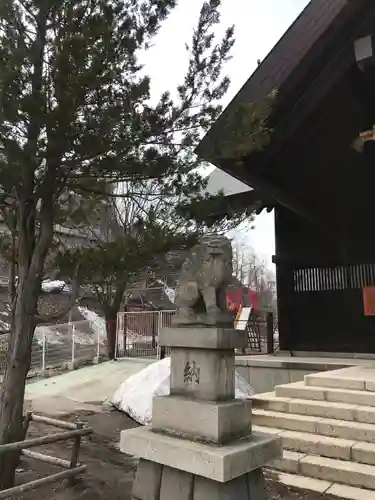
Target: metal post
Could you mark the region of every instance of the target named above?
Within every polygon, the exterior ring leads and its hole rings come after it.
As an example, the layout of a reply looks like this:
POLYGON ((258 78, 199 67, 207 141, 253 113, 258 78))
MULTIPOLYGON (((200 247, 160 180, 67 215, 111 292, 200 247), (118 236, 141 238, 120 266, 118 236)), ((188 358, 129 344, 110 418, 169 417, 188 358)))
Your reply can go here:
POLYGON ((46 340, 45 333, 43 330, 42 341, 42 372, 46 371, 45 370, 46 364, 46 340))
POLYGON ((123 320, 122 324, 123 328, 123 352, 122 356, 125 357, 127 356, 127 342, 128 322, 128 306, 126 302, 124 306, 123 320))
POLYGON ((158 331, 158 359, 164 359, 165 357, 166 351, 165 346, 160 346, 160 333, 163 326, 163 311, 159 311, 158 331))
MULTIPOLYGON (((99 363, 100 355, 100 331, 98 327, 97 330, 97 347, 96 362, 99 363)), ((116 332, 116 348, 117 350, 117 330, 116 332)), ((116 357, 116 350, 115 351, 115 359, 116 357)))
POLYGON ((160 327, 159 329, 160 324, 159 326, 160 311, 157 311, 153 306, 152 308, 151 316, 152 320, 151 323, 152 345, 152 349, 153 351, 156 347, 156 337, 159 333, 160 327))
POLYGON ((270 312, 267 315, 267 354, 273 354, 274 352, 274 321, 273 314, 274 313, 270 312))
MULTIPOLYGON (((114 360, 117 360, 118 358, 118 344, 119 326, 119 314, 121 313, 117 313, 116 322, 116 328, 115 343, 115 347, 114 360)), ((98 339, 98 343, 99 345, 99 341, 98 339)), ((98 351, 99 353, 99 349, 98 347, 98 351)))
POLYGON ((71 361, 72 363, 72 367, 74 370, 75 358, 75 326, 73 322, 72 325, 72 357, 71 361))

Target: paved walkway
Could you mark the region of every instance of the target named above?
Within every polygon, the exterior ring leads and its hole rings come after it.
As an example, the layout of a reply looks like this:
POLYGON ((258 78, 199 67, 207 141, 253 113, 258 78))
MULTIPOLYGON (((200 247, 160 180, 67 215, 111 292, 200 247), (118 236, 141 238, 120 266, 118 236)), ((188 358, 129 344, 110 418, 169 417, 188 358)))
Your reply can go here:
MULTIPOLYGON (((97 365, 87 367, 50 378, 31 382, 26 386, 25 409, 30 409, 36 412, 59 416, 85 410, 99 412, 106 401, 112 396, 121 383, 133 374, 139 371, 153 361, 134 359, 129 359, 118 361, 107 362, 97 365)), ((291 357, 283 356, 240 356, 236 358, 236 365, 247 364, 257 366, 274 366, 288 364, 308 365, 325 363, 329 365, 320 369, 331 370, 353 365, 374 366, 374 360, 327 358, 291 357)))
POLYGON ((240 355, 236 356, 236 365, 260 366, 277 367, 281 367, 297 365, 300 367, 305 366, 307 368, 315 365, 321 367, 322 370, 334 369, 338 367, 344 367, 368 365, 374 366, 375 362, 374 358, 364 358, 359 355, 355 357, 337 357, 321 356, 292 356, 280 354, 272 355, 256 354, 258 355, 240 355))
POLYGON ((139 371, 150 363, 146 360, 123 360, 107 362, 73 371, 58 376, 29 383, 26 387, 25 408, 40 413, 58 416, 84 410, 98 412, 103 404, 112 396, 121 383, 133 374, 139 371))

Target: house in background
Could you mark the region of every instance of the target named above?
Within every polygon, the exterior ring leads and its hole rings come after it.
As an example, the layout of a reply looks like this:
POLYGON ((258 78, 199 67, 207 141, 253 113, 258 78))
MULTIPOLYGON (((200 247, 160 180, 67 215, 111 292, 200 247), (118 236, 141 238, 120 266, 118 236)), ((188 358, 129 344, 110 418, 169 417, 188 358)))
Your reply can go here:
POLYGON ((225 171, 218 168, 215 168, 208 177, 208 181, 206 189, 206 192, 213 195, 222 190, 226 196, 252 191, 251 187, 225 172, 225 171))

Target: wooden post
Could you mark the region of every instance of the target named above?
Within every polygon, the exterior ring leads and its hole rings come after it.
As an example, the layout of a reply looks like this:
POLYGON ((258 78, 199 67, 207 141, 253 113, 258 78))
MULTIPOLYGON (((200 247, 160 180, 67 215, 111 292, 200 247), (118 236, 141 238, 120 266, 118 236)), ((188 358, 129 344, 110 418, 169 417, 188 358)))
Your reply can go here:
POLYGON ((40 415, 31 415, 31 420, 35 422, 38 422, 55 427, 68 430, 75 430, 77 429, 77 425, 75 423, 63 421, 48 417, 40 415))
POLYGON ((86 471, 86 465, 82 465, 73 469, 65 470, 61 472, 26 483, 4 490, 0 491, 0 499, 8 499, 12 496, 19 495, 28 491, 35 489, 40 486, 43 486, 57 482, 70 477, 75 476, 82 473, 86 471))
POLYGON ((27 411, 24 416, 22 425, 23 427, 23 438, 25 441, 29 426, 29 425, 33 418, 32 412, 31 411, 27 411))
POLYGON ((273 314, 274 313, 271 312, 267 313, 267 354, 273 354, 274 352, 274 321, 273 314))
POLYGON ((40 453, 25 449, 26 450, 21 450, 21 454, 29 458, 53 465, 62 467, 66 469, 70 469, 70 461, 40 453))
POLYGON ((93 433, 92 428, 78 428, 74 430, 61 433, 51 434, 44 436, 17 442, 0 445, 0 455, 5 454, 11 452, 11 451, 27 449, 31 448, 61 441, 65 441, 70 439, 74 439, 78 436, 85 436, 93 433))
MULTIPOLYGON (((72 450, 71 460, 70 465, 70 469, 73 469, 77 467, 78 461, 78 457, 80 448, 81 440, 81 436, 79 435, 75 437, 72 450)), ((72 487, 76 484, 76 477, 75 475, 68 477, 68 485, 72 487)), ((77 426, 77 430, 83 428, 83 423, 79 422, 75 425, 77 426)))
MULTIPOLYGON (((22 439, 25 440, 28 431, 29 425, 32 419, 32 413, 31 411, 27 411, 23 417, 22 426, 22 439)), ((19 460, 19 466, 21 462, 21 455, 20 453, 19 460)))

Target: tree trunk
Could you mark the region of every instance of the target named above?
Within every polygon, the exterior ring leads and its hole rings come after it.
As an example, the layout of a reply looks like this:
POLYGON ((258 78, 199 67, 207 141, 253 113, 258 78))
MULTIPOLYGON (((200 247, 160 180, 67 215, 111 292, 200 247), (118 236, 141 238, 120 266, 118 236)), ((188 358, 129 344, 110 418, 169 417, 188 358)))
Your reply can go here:
POLYGON ((107 348, 108 356, 111 360, 115 359, 116 352, 117 328, 117 315, 120 309, 123 296, 124 292, 124 283, 116 283, 116 290, 112 299, 111 303, 106 305, 105 310, 106 325, 107 339, 107 348))
MULTIPOLYGON (((0 394, 0 444, 15 442, 23 439, 22 419, 26 377, 30 367, 32 340, 35 327, 34 316, 37 305, 38 289, 38 281, 20 283, 18 287, 12 329, 8 351, 6 368, 0 394)), ((19 452, 0 454, 0 490, 9 488, 14 485, 15 471, 19 462, 19 452)))
POLYGON ((112 311, 106 315, 106 322, 107 344, 107 350, 108 358, 111 360, 115 359, 116 351, 116 342, 117 320, 117 312, 112 311))

